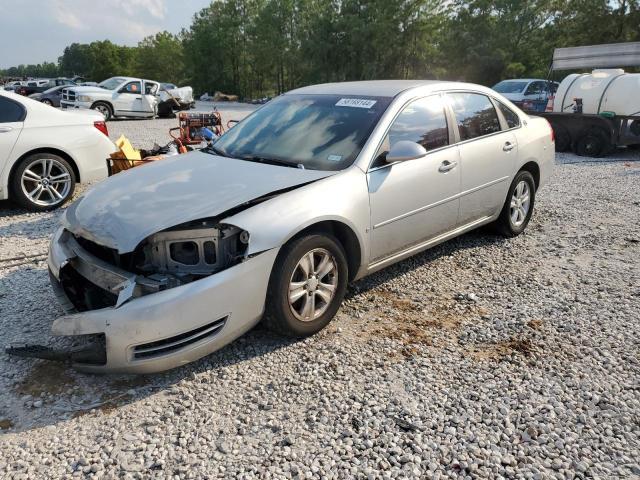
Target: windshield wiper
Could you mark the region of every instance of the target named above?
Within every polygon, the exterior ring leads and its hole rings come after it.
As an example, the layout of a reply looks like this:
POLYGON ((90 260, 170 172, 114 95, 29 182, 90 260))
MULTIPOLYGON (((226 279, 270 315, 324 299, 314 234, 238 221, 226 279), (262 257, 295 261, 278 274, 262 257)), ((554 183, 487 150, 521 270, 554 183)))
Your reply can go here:
POLYGON ((203 152, 213 154, 224 157, 231 158, 231 156, 225 151, 213 145, 212 145, 200 150, 203 151, 203 152))
POLYGON ((298 164, 294 164, 281 160, 272 158, 257 156, 252 156, 239 156, 238 158, 242 160, 260 163, 280 166, 284 166, 292 168, 299 168, 298 164))

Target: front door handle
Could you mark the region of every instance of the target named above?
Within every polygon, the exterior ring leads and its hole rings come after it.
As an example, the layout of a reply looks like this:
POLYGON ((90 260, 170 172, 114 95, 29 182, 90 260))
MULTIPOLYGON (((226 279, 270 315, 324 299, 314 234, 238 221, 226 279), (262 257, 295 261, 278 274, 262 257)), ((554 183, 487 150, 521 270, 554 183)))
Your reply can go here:
POLYGON ((457 162, 455 161, 451 162, 447 160, 443 161, 438 170, 439 172, 444 173, 445 173, 453 169, 457 166, 457 162))
POLYGON ((0 126, 0 133, 5 133, 9 132, 13 130, 13 128, 9 126, 0 126))
POLYGON ((509 143, 511 142, 506 142, 503 147, 503 151, 508 152, 514 149, 515 148, 515 144, 509 143))

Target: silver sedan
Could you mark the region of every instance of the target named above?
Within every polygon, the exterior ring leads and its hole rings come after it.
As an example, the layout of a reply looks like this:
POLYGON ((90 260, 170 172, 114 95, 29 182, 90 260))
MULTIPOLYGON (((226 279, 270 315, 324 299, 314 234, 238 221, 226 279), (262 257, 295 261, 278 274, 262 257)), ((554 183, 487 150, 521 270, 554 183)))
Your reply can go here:
POLYGON ((536 192, 552 173, 555 140, 545 119, 530 117, 494 91, 477 85, 431 81, 375 81, 319 85, 298 89, 274 99, 230 130, 206 151, 179 156, 119 174, 93 188, 69 208, 51 242, 48 262, 54 291, 69 314, 54 321, 53 334, 76 337, 76 347, 63 351, 37 346, 10 347, 11 353, 73 362, 79 368, 94 371, 153 372, 175 367, 202 357, 228 344, 261 321, 275 331, 297 338, 313 334, 325 327, 338 311, 348 283, 477 227, 490 223, 501 235, 516 236, 526 228, 533 211, 536 192))

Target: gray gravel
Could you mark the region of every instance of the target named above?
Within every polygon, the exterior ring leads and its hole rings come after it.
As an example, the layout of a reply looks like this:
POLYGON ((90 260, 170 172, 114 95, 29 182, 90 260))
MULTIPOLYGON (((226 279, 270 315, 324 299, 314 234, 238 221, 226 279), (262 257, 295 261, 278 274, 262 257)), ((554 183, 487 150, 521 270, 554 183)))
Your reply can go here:
MULTIPOLYGON (((195 363, 157 376, 88 376, 59 365, 0 356, 0 472, 0 478, 183 478, 637 478, 640 474, 640 369, 638 351, 640 299, 640 158, 633 152, 624 152, 594 163, 569 154, 558 154, 554 180, 540 191, 534 218, 525 235, 508 241, 482 232, 469 234, 387 269, 350 287, 347 300, 333 323, 322 333, 300 342, 288 342, 258 327, 225 349, 195 363)), ((45 263, 38 261, 14 267, 0 266, 0 326, 5 343, 16 341, 49 341, 50 322, 61 313, 49 288, 45 263)), ((29 214, 0 203, 0 258, 43 252, 59 213, 29 214)), ((161 141, 175 121, 110 122, 113 137, 124 130, 135 143, 161 141)))

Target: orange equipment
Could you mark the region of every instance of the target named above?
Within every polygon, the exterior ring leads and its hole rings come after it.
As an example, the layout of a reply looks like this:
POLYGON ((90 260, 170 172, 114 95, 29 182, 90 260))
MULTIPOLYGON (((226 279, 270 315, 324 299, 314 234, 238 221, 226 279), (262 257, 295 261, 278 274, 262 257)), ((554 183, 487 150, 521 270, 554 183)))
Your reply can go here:
POLYGON ((186 148, 185 145, 192 145, 199 144, 205 139, 201 134, 201 128, 207 128, 212 131, 217 135, 221 135, 224 131, 221 114, 217 111, 209 113, 200 113, 180 112, 178 115, 179 123, 179 127, 173 128, 169 130, 170 136, 176 141, 179 151, 186 148), (179 132, 177 135, 173 132, 179 132))

